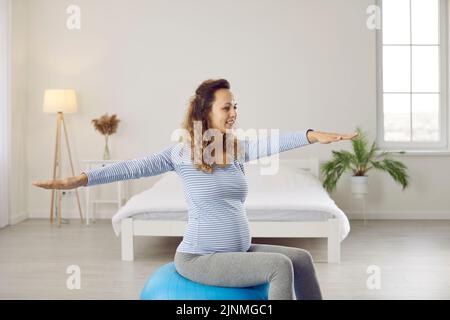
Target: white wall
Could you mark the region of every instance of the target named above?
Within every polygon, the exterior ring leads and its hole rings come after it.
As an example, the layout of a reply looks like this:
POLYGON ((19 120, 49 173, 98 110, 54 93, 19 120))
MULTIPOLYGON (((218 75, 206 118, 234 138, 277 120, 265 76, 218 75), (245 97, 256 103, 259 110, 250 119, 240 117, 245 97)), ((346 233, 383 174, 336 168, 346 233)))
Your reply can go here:
MULTIPOLYGON (((193 0, 187 1, 125 0, 28 0, 28 59, 26 107, 26 139, 27 162, 23 168, 28 180, 27 210, 31 217, 49 217, 50 192, 30 186, 31 180, 51 178, 56 117, 41 112, 42 94, 47 87, 73 87, 79 91, 79 114, 66 116, 77 173, 82 171, 81 160, 102 157, 103 140, 89 122, 106 112, 117 113, 121 121, 117 135, 112 137, 111 148, 113 158, 131 159, 155 152, 169 144, 171 131, 179 127, 188 99, 202 79, 224 77, 230 81, 239 106, 240 128, 279 128, 283 130, 310 128, 333 132, 352 132, 358 124, 369 133, 369 140, 374 139, 376 131, 376 80, 375 33, 366 27, 366 7, 374 2, 370 0, 283 0, 243 1, 193 0), (81 31, 69 31, 66 27, 66 9, 71 3, 81 7, 81 31)), ((410 169, 411 187, 403 192, 386 173, 370 172, 370 194, 366 209, 380 217, 450 217, 450 200, 447 182, 450 172, 449 157, 416 157, 401 158, 410 169)), ((350 141, 327 145, 318 144, 286 153, 285 157, 318 156, 322 162, 330 159, 331 150, 351 149, 350 141)), ((350 195, 348 174, 338 185, 338 191, 332 195, 338 205, 352 217, 360 208, 350 195)), ((131 181, 131 192, 135 193, 151 185, 155 178, 131 181)), ((75 199, 64 200, 63 215, 77 217, 75 199)), ((103 206, 103 216, 112 216, 114 207, 103 206)))
POLYGON ((11 100, 12 108, 11 112, 12 132, 12 140, 11 169, 12 173, 10 183, 10 190, 11 202, 9 218, 11 224, 17 223, 27 218, 28 180, 26 157, 26 138, 28 134, 26 126, 27 74, 27 41, 28 29, 27 25, 28 5, 28 0, 13 0, 11 8, 11 76, 11 100))
POLYGON ((10 200, 9 184, 10 174, 10 151, 11 146, 10 141, 11 130, 10 93, 10 32, 10 2, 7 0, 0 0, 0 88, 0 229, 9 224, 10 200))

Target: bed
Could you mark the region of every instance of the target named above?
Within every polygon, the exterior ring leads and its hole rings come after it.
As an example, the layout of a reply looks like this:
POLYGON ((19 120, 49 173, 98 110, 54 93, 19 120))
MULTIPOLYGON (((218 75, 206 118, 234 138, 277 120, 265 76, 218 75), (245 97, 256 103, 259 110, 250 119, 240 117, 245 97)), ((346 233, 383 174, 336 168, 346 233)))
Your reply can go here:
MULTIPOLYGON (((319 177, 319 163, 317 158, 293 159, 273 159, 280 162, 276 174, 267 174, 270 168, 266 165, 258 164, 254 161, 245 164, 245 171, 248 181, 248 195, 246 201, 246 209, 252 237, 281 238, 327 238, 327 263, 340 263, 341 241, 345 239, 350 230, 349 222, 344 212, 335 204, 321 184, 319 177)), ((112 219, 113 228, 117 236, 121 236, 121 258, 125 261, 134 261, 134 250, 133 241, 135 236, 153 236, 182 237, 187 223, 187 206, 182 189, 181 181, 174 171, 163 175, 160 180, 155 183, 153 187, 131 197, 124 206, 119 209, 112 219)), ((264 162, 273 166, 274 162, 266 161, 264 162)))

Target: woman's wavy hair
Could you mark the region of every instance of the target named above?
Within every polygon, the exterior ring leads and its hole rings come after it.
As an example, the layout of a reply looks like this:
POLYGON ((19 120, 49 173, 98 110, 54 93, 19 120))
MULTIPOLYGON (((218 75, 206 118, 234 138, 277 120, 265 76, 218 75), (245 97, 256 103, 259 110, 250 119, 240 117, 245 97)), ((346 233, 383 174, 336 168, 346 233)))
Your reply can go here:
MULTIPOLYGON (((222 168, 230 164, 229 162, 229 153, 226 146, 227 134, 223 134, 223 142, 224 158, 222 163, 209 163, 209 161, 205 161, 204 150, 213 141, 204 141, 203 137, 205 132, 210 129, 209 122, 209 117, 215 97, 215 92, 221 89, 230 89, 230 85, 228 81, 224 79, 218 79, 216 80, 210 79, 201 83, 199 87, 196 89, 195 94, 190 100, 182 127, 187 131, 189 135, 187 138, 191 144, 191 158, 195 167, 199 170, 208 173, 212 173, 216 165, 222 168), (194 129, 194 124, 195 120, 201 122, 202 131, 201 134, 201 143, 199 147, 195 148, 194 129), (194 163, 194 156, 196 160, 194 163)), ((239 156, 239 144, 237 138, 233 136, 228 138, 233 140, 233 159, 237 159, 239 156)))

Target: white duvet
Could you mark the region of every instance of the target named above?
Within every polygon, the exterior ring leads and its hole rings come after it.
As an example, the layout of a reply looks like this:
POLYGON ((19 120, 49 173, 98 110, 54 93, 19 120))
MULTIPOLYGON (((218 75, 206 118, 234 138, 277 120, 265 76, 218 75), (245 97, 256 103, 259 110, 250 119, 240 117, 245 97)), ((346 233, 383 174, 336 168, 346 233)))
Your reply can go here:
MULTIPOLYGON (((308 171, 299 169, 281 170, 277 175, 260 175, 258 167, 246 164, 246 174, 248 181, 248 195, 245 203, 247 211, 253 212, 257 211, 264 212, 266 217, 268 211, 274 212, 281 211, 316 212, 322 216, 326 213, 339 220, 341 227, 341 241, 347 236, 350 230, 350 224, 345 214, 330 197, 317 178, 308 171)), ((120 235, 120 224, 122 219, 145 213, 154 213, 187 212, 187 207, 180 179, 175 172, 169 172, 164 175, 153 187, 133 196, 112 218, 112 223, 116 235, 120 235)), ((298 220, 302 220, 299 214, 298 220)))

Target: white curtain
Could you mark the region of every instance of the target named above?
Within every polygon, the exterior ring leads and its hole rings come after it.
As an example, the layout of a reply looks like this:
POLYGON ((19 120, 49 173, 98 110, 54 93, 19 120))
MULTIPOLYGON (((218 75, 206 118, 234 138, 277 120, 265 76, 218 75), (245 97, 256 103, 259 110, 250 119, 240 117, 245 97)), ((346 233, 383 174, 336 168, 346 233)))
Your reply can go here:
POLYGON ((11 155, 11 147, 10 143, 11 139, 11 112, 10 79, 10 15, 11 8, 10 4, 10 0, 0 0, 0 229, 9 224, 10 203, 9 199, 10 187, 10 176, 9 176, 11 165, 10 159, 11 155))

